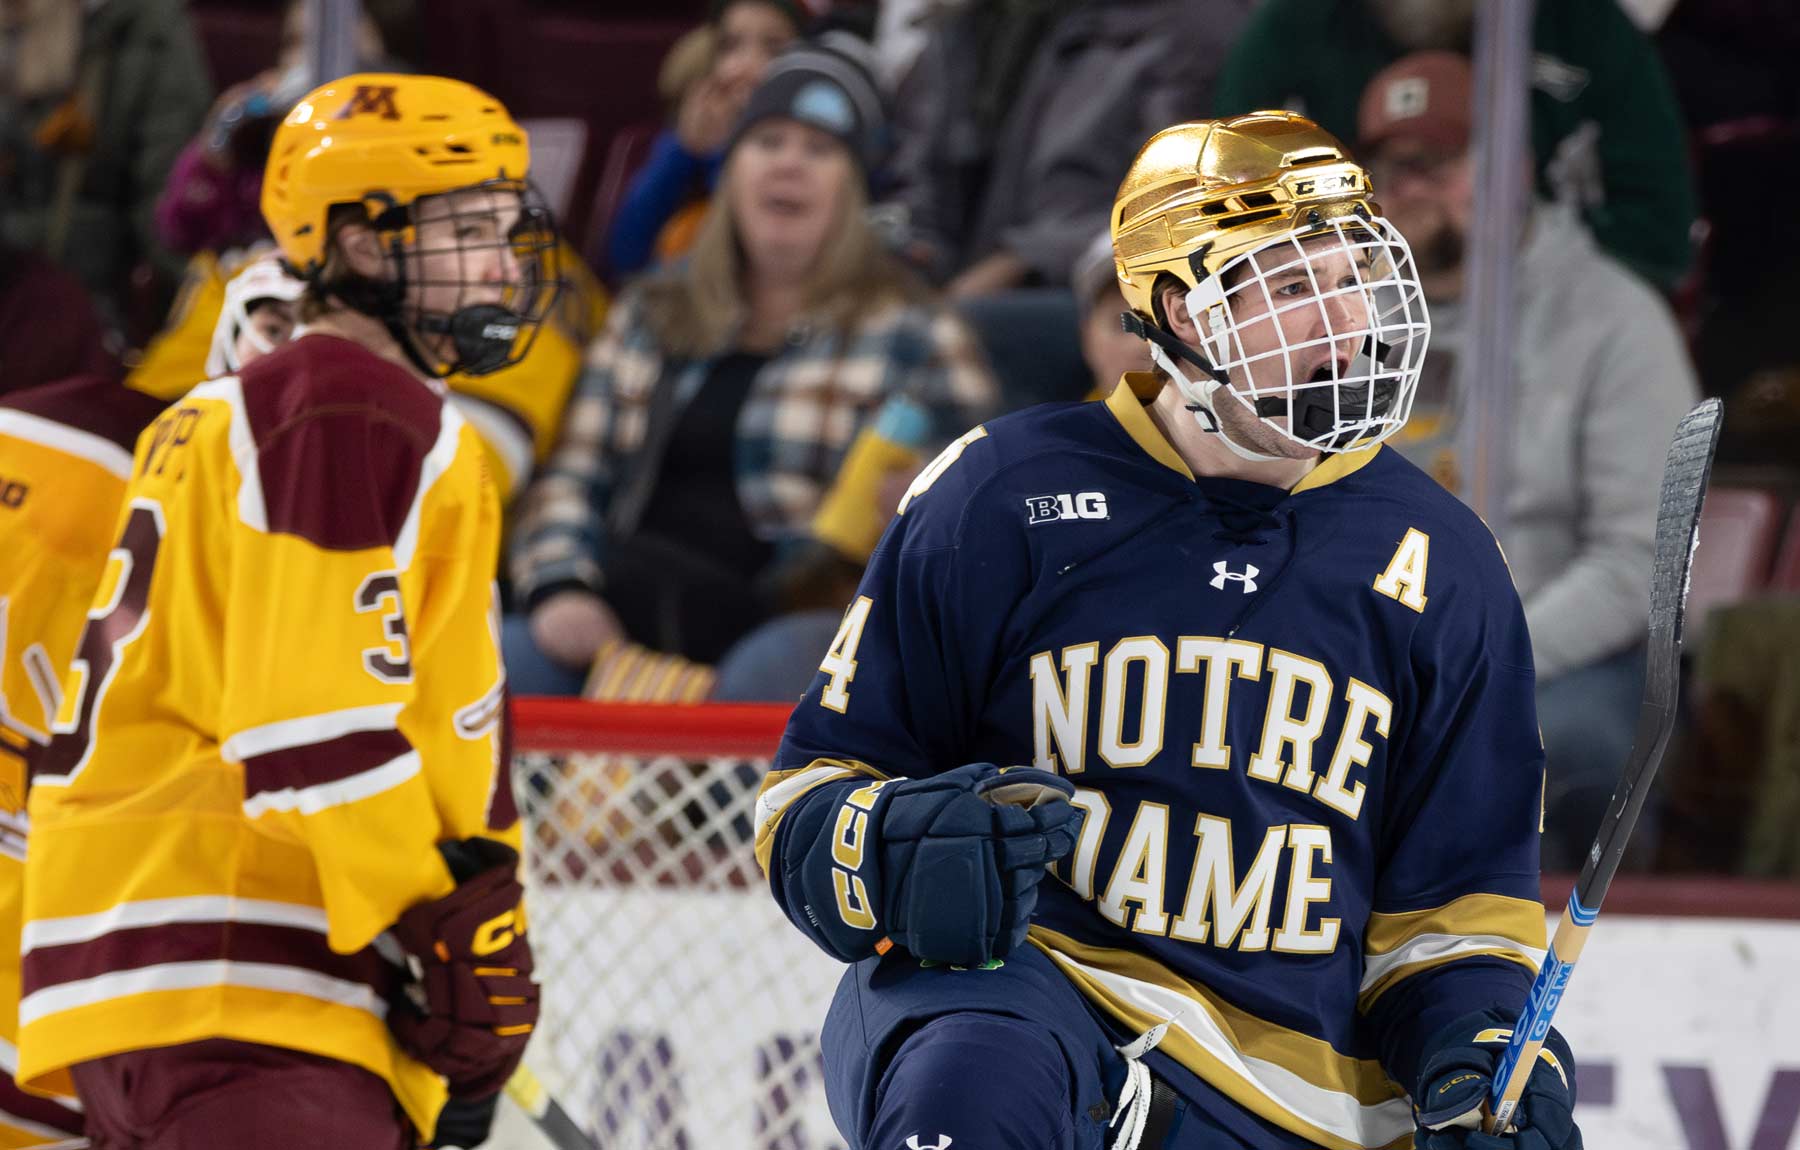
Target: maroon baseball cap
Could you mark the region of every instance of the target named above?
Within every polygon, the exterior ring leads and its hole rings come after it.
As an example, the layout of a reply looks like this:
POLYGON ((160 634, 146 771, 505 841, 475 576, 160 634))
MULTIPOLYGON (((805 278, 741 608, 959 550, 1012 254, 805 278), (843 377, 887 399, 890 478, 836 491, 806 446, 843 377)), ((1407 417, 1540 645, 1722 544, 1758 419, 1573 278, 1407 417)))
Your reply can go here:
POLYGON ((1466 57, 1450 51, 1429 51, 1406 56, 1378 73, 1366 88, 1361 99, 1358 118, 1359 149, 1369 151, 1393 139, 1415 139, 1455 152, 1467 147, 1472 133, 1472 70, 1466 57))

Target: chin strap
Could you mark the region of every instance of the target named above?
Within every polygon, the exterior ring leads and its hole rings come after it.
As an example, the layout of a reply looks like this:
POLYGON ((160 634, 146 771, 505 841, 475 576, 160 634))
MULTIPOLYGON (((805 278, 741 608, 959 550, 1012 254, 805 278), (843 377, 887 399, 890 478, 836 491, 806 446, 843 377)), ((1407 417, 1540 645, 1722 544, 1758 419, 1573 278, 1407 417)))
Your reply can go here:
POLYGON ((1186 402, 1186 407, 1203 431, 1217 436, 1219 442, 1239 458, 1252 462, 1272 461, 1282 457, 1259 452, 1239 444, 1223 428, 1214 409, 1214 394, 1229 383, 1227 374, 1208 361, 1191 348, 1160 328, 1147 322, 1136 313, 1127 311, 1120 316, 1122 330, 1148 341, 1153 362, 1172 379, 1186 402), (1208 377, 1198 383, 1189 379, 1175 363, 1175 356, 1201 369, 1208 377))

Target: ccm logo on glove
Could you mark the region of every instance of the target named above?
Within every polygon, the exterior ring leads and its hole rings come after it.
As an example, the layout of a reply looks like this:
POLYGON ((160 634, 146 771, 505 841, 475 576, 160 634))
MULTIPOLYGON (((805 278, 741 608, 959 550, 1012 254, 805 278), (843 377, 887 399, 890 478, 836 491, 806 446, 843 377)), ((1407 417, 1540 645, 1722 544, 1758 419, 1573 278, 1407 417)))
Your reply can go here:
POLYGON ((505 912, 480 924, 474 932, 470 948, 474 956, 485 956, 495 954, 513 943, 517 935, 523 935, 526 930, 524 906, 522 902, 516 909, 505 912))
POLYGON ((862 786, 850 794, 838 813, 832 841, 833 879, 837 908, 842 922, 855 929, 870 930, 876 926, 876 918, 864 880, 856 873, 863 865, 869 822, 869 812, 874 806, 879 790, 888 784, 886 780, 862 786))

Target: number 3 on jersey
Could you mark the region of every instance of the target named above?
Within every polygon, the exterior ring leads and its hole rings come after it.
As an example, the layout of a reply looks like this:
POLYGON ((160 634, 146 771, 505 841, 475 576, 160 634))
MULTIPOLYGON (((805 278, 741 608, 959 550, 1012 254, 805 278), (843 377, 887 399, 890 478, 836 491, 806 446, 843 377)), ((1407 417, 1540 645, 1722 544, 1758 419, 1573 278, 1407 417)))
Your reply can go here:
POLYGON ((848 609, 840 626, 819 668, 830 677, 820 696, 821 705, 840 713, 846 712, 848 701, 848 686, 855 676, 857 662, 855 657, 873 602, 868 596, 859 596, 848 609))
POLYGON ((152 574, 164 531, 163 508, 152 499, 133 499, 118 543, 108 556, 109 566, 71 666, 61 712, 52 727, 56 736, 33 767, 33 784, 65 785, 85 766, 91 746, 95 716, 123 650, 141 634, 149 615, 147 608, 152 574))

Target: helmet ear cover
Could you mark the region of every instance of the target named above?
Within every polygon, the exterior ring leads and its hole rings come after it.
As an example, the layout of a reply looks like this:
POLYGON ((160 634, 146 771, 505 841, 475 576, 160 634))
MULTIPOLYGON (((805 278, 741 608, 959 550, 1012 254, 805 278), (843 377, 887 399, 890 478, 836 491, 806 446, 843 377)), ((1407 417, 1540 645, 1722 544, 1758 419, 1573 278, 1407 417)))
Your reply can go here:
POLYGON ((417 218, 417 205, 435 196, 421 196, 406 205, 383 193, 370 193, 361 200, 332 206, 326 249, 328 265, 342 228, 364 226, 375 234, 393 275, 376 278, 339 268, 329 275, 320 268, 309 279, 321 295, 381 321, 415 367, 430 378, 459 373, 481 376, 518 363, 530 349, 561 289, 560 253, 553 220, 536 189, 524 181, 492 180, 437 195, 485 188, 519 195, 520 217, 510 234, 498 241, 511 248, 525 273, 504 302, 460 303, 451 312, 429 311, 408 301, 409 284, 424 286, 417 218), (424 336, 449 337, 455 357, 445 362, 426 347, 424 336))

